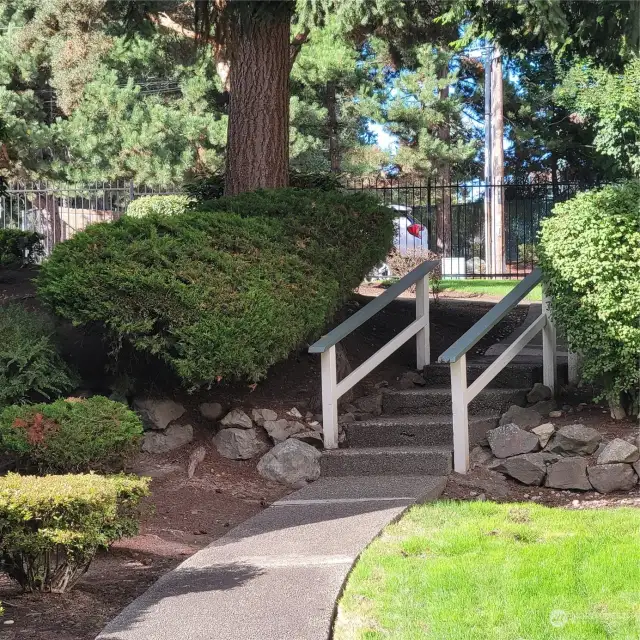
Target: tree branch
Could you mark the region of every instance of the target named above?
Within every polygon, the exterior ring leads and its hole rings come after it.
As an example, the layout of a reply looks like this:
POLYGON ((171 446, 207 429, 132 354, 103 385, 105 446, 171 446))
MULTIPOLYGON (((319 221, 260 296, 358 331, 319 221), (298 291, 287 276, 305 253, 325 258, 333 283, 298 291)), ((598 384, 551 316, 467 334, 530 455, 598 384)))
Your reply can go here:
POLYGON ((290 45, 290 68, 292 68, 299 53, 304 43, 308 42, 309 36, 309 30, 305 28, 305 30, 295 35, 290 45))

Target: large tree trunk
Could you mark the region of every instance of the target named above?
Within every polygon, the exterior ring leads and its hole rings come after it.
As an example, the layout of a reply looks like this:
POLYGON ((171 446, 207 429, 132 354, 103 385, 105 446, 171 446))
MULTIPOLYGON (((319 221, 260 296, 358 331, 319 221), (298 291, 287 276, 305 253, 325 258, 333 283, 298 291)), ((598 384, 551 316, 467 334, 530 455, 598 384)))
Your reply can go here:
POLYGON ((244 15, 239 15, 231 31, 230 64, 230 94, 225 187, 225 194, 232 195, 261 188, 282 187, 288 185, 289 138, 290 14, 280 9, 268 17, 263 15, 251 19, 244 15))
POLYGON ((504 150, 503 146, 504 132, 502 55, 500 48, 495 44, 492 57, 491 90, 491 99, 492 103, 491 114, 492 138, 492 180, 496 186, 493 191, 492 204, 493 249, 494 253, 493 267, 496 274, 503 274, 506 270, 505 260, 504 195, 503 183, 504 179, 504 150))
MULTIPOLYGON (((449 258, 454 257, 452 254, 452 218, 451 195, 451 167, 448 162, 444 162, 438 169, 438 179, 442 186, 442 199, 440 205, 440 214, 441 225, 438 225, 439 231, 437 245, 437 251, 442 254, 442 257, 449 258)), ((437 134, 438 138, 449 145, 451 136, 450 123, 447 120, 438 127, 437 134)), ((448 100, 449 96, 449 86, 444 86, 439 89, 439 100, 444 101, 448 100)), ((442 79, 448 77, 448 65, 439 71, 438 77, 442 79)))
POLYGON ((326 86, 326 103, 328 114, 328 130, 329 150, 330 170, 334 173, 340 173, 341 169, 341 163, 339 143, 338 114, 336 92, 336 81, 327 81, 326 86))

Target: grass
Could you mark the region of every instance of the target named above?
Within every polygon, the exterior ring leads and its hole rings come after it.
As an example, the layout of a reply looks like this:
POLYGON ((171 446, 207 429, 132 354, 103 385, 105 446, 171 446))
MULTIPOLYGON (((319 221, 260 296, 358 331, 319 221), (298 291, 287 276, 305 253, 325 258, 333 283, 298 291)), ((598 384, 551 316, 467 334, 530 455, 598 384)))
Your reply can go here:
MULTIPOLYGON (((462 280, 442 280, 442 286, 444 291, 453 291, 478 295, 504 296, 512 290, 519 282, 519 280, 500 280, 478 279, 466 279, 462 280)), ((526 297, 527 300, 538 301, 542 301, 542 292, 539 284, 526 297)))
POLYGON ((638 639, 640 635, 640 511, 628 508, 584 511, 548 508, 533 504, 503 505, 487 502, 444 502, 413 508, 403 519, 387 528, 362 555, 351 575, 339 605, 334 636, 336 640, 548 640, 638 639))

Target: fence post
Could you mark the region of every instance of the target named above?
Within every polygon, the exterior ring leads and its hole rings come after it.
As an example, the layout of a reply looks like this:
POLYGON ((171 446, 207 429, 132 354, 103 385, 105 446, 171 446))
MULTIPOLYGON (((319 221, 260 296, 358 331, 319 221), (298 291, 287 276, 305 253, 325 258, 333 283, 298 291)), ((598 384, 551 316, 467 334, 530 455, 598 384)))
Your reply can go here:
POLYGON ((551 300, 547 293, 543 287, 542 313, 546 315, 547 321, 544 326, 542 331, 543 351, 543 383, 552 390, 551 391, 555 396, 557 389, 557 366, 556 343, 557 339, 556 332, 556 328, 552 320, 550 309, 551 300))
POLYGON ((459 360, 451 363, 452 414, 453 418, 453 448, 454 472, 465 474, 469 467, 469 442, 468 419, 468 405, 466 399, 467 384, 466 355, 462 355, 459 360))
POLYGON ((417 369, 420 371, 430 363, 430 335, 429 312, 429 278, 428 274, 416 283, 416 319, 425 318, 425 326, 416 335, 417 369))
POLYGON ((338 448, 338 435, 339 437, 338 420, 337 374, 336 361, 336 349, 334 344, 327 350, 321 353, 321 376, 322 398, 323 431, 324 443, 325 449, 334 449, 338 448))

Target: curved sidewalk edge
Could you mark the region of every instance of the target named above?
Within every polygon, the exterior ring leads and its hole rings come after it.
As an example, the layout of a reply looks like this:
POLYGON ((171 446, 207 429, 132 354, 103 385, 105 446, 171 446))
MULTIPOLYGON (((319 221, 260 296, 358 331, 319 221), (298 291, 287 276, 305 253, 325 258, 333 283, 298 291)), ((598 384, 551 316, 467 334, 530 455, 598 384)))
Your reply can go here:
POLYGON ((277 502, 194 555, 174 570, 163 576, 146 592, 132 603, 103 630, 96 640, 326 640, 330 635, 336 601, 354 562, 367 545, 388 524, 398 518, 410 505, 437 499, 445 488, 446 478, 432 476, 325 477, 277 502))

